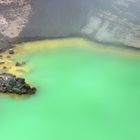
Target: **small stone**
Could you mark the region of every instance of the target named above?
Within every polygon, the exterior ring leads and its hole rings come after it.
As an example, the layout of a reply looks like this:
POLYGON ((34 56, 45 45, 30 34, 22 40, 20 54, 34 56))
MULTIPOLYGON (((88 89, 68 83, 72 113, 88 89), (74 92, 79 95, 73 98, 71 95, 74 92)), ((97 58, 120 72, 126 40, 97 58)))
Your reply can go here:
POLYGON ((21 66, 22 64, 20 62, 16 62, 15 66, 21 66))
POLYGON ((13 49, 9 49, 9 54, 14 54, 14 50, 13 49))
POLYGON ((24 61, 23 60, 22 65, 25 65, 27 63, 24 61))
POLYGON ((15 66, 21 66, 26 64, 26 62, 22 61, 24 62, 16 62, 15 66))
POLYGON ((12 57, 8 55, 7 58, 11 58, 12 57))
POLYGON ((4 64, 5 62, 4 61, 0 61, 0 64, 4 64))
POLYGON ((5 67, 4 65, 3 69, 7 69, 6 65, 5 67))

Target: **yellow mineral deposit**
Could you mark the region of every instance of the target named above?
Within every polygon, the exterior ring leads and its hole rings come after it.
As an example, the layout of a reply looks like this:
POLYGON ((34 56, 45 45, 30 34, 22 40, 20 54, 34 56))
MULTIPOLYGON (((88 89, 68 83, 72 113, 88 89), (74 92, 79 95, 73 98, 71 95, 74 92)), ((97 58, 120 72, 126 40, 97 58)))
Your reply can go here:
POLYGON ((131 57, 140 57, 140 52, 138 51, 121 48, 113 47, 108 47, 105 45, 98 44, 94 42, 92 42, 82 38, 66 38, 68 39, 63 39, 45 40, 40 41, 24 42, 19 44, 15 44, 15 48, 13 48, 14 52, 14 54, 13 55, 9 55, 9 50, 6 51, 0 54, 2 56, 0 59, 0 71, 3 72, 8 72, 16 75, 19 76, 23 75, 25 73, 29 72, 31 69, 25 65, 21 66, 16 66, 16 62, 18 61, 16 57, 20 55, 30 54, 31 53, 43 51, 47 51, 47 49, 55 48, 67 47, 71 47, 71 44, 75 44, 74 46, 78 47, 85 46, 82 48, 87 49, 96 50, 96 51, 104 53, 108 52, 119 55, 123 55, 131 57))
POLYGON ((24 73, 29 72, 29 68, 27 67, 25 66, 27 65, 22 66, 18 67, 20 66, 16 66, 16 61, 14 57, 15 55, 16 57, 16 53, 14 50, 15 53, 12 55, 9 54, 9 50, 6 51, 2 53, 0 53, 1 56, 0 61, 1 62, 0 65, 0 70, 1 74, 3 72, 12 73, 10 74, 15 74, 17 76, 22 76, 24 73))
POLYGON ((88 39, 80 38, 63 38, 61 39, 55 39, 45 40, 39 41, 25 42, 19 44, 15 44, 15 50, 17 53, 18 54, 25 54, 30 52, 34 52, 43 51, 49 48, 60 48, 66 46, 64 47, 69 47, 73 46, 72 44, 77 47, 79 47, 83 46, 83 48, 88 49, 95 50, 104 53, 109 52, 114 54, 125 55, 131 57, 138 57, 140 56, 140 52, 134 49, 116 47, 102 44, 87 40, 88 39))

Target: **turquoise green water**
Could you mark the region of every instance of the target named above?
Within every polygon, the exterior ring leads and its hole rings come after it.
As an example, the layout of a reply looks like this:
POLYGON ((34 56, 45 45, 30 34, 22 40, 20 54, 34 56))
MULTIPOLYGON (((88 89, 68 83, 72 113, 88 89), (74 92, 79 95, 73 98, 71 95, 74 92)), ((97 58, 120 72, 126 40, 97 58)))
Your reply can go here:
POLYGON ((19 58, 27 60, 27 65, 31 67, 31 71, 25 75, 26 79, 36 85, 38 89, 37 94, 26 99, 17 99, 9 97, 0 96, 0 139, 3 140, 74 140, 140 140, 140 133, 139 135, 140 126, 140 59, 124 56, 116 55, 108 53, 103 53, 89 50, 89 49, 69 47, 70 48, 56 48, 37 53, 31 53, 19 58))

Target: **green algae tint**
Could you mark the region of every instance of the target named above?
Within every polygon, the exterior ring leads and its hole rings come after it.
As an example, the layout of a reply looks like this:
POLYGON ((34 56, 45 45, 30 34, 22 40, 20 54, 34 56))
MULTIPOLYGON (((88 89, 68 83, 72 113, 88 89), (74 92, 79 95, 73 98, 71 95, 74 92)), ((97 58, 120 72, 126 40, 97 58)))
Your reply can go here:
POLYGON ((107 52, 103 52, 87 49, 85 44, 77 47, 73 44, 68 42, 67 47, 63 46, 60 48, 54 48, 41 50, 38 52, 31 52, 21 55, 19 59, 27 61, 27 65, 31 68, 30 72, 25 74, 24 77, 34 85, 36 85, 38 89, 36 95, 23 99, 18 99, 1 96, 0 99, 0 139, 3 140, 74 140, 140 140, 140 134, 139 132, 140 128, 140 73, 139 75, 140 67, 140 58, 136 57, 131 57, 119 55, 107 52))

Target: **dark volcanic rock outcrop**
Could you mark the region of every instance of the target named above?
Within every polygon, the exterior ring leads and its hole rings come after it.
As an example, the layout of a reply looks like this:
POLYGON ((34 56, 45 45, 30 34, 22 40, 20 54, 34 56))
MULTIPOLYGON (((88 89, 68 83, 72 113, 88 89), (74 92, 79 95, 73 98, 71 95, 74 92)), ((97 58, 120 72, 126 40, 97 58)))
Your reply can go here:
POLYGON ((14 75, 6 73, 2 73, 1 75, 0 73, 0 92, 3 93, 11 93, 20 95, 24 95, 22 94, 27 95, 34 94, 36 92, 36 88, 34 87, 30 87, 30 85, 26 83, 24 78, 18 78, 14 75))

